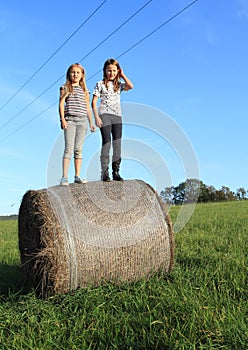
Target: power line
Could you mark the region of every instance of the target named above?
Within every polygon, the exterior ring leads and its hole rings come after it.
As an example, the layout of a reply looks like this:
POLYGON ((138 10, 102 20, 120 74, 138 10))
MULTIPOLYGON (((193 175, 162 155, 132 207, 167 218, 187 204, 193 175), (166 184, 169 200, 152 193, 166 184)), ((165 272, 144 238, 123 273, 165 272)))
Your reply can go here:
POLYGON ((35 77, 50 60, 59 52, 74 35, 88 22, 90 18, 94 16, 94 15, 104 4, 107 0, 104 0, 80 25, 64 42, 60 45, 48 59, 35 71, 30 77, 14 94, 0 107, 0 111, 11 102, 18 93, 35 77))
POLYGON ((27 105, 21 110, 17 113, 4 124, 0 127, 0 130, 4 128, 6 126, 18 116, 22 113, 36 101, 49 90, 57 83, 58 83, 61 78, 65 76, 63 75, 59 78, 52 84, 39 95, 34 99, 27 105))
POLYGON ((34 120, 38 118, 38 117, 46 112, 54 106, 57 105, 58 102, 56 101, 44 110, 39 113, 29 120, 16 129, 12 132, 2 139, 1 138, 0 143, 2 142, 17 132, 23 128, 27 125, 31 123, 34 120))
POLYGON ((166 25, 172 21, 177 17, 183 13, 185 11, 192 6, 197 2, 200 0, 194 0, 194 1, 189 4, 189 5, 185 7, 177 13, 164 22, 159 26, 155 28, 155 29, 140 40, 130 47, 119 56, 116 58, 118 59, 123 56, 137 46, 151 36, 156 32, 162 28, 162 27, 166 25))
MULTIPOLYGON (((167 20, 157 27, 152 31, 134 44, 117 57, 117 59, 118 59, 126 54, 143 42, 163 27, 172 21, 192 6, 197 2, 200 0, 194 0, 188 5, 167 20)), ((6 139, 11 136, 16 132, 18 131, 38 117, 47 111, 57 103, 57 101, 51 105, 46 109, 41 112, 14 131, 10 134, 8 135, 4 138, 0 140, 0 143, 4 141, 6 139)), ((60 78, 49 87, 33 101, 29 104, 29 106, 54 85, 62 78, 60 78)), ((102 71, 102 69, 101 69, 88 78, 87 81, 91 79, 102 71)))
POLYGON ((78 62, 81 62, 86 58, 98 48, 111 37, 117 32, 126 24, 140 12, 151 2, 153 1, 151 0, 146 3, 138 10, 131 16, 118 27, 110 34, 103 40, 93 49, 78 62))
MULTIPOLYGON (((195 0, 192 2, 174 15, 157 27, 151 32, 145 36, 118 56, 117 55, 117 59, 118 59, 123 56, 130 51, 147 39, 151 36, 156 32, 166 25, 172 21, 177 17, 180 15, 189 8, 199 1, 200 0, 195 0)), ((95 76, 101 72, 103 70, 100 70, 98 71, 88 78, 88 80, 92 79, 95 76)))
MULTIPOLYGON (((110 34, 103 40, 93 49, 82 58, 79 62, 81 62, 93 52, 98 48, 111 37, 117 32, 126 24, 140 12, 153 0, 150 0, 147 2, 138 10, 125 21, 110 34)), ((2 129, 15 119, 18 116, 22 113, 36 101, 49 90, 61 79, 64 77, 64 74, 61 76, 53 83, 47 88, 38 96, 27 105, 21 110, 13 116, 5 123, 0 127, 0 131, 2 129)))

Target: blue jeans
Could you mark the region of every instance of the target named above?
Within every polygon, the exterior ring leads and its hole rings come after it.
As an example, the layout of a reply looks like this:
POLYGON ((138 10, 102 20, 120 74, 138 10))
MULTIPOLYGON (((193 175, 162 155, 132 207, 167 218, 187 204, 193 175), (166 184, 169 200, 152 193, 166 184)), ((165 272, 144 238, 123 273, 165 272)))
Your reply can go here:
POLYGON ((74 158, 77 159, 82 159, 82 148, 85 137, 87 130, 87 120, 86 118, 74 121, 68 121, 68 125, 67 129, 64 129, 64 137, 65 143, 64 156, 62 157, 70 159, 72 158, 72 154, 74 153, 74 158))

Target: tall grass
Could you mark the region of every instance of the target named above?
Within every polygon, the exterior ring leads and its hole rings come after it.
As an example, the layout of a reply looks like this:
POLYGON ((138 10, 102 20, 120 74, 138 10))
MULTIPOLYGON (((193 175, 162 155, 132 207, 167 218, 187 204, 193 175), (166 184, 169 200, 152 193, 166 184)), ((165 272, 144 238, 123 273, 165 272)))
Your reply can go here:
POLYGON ((17 222, 13 220, 2 220, 0 223, 0 298, 1 294, 5 294, 9 289, 13 291, 14 290, 20 288, 21 280, 19 269, 20 261, 18 249, 18 243, 17 222))
MULTIPOLYGON (((248 336, 246 315, 247 305, 246 299, 247 257, 247 233, 248 201, 226 203, 198 205, 191 219, 183 230, 176 234, 176 259, 174 268, 168 276, 159 275, 131 284, 116 286, 109 283, 98 288, 81 289, 69 294, 56 296, 45 300, 37 299, 33 290, 26 293, 22 287, 18 269, 19 259, 17 244, 17 222, 0 222, 0 341, 0 349, 119 349, 246 349, 248 336)), ((171 218, 175 220, 179 207, 173 207, 170 211, 171 218)))

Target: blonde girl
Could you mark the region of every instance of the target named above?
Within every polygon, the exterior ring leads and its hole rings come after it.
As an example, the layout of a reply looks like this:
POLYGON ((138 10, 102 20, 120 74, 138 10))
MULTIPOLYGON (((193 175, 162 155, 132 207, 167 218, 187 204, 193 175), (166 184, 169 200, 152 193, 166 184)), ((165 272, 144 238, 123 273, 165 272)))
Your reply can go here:
POLYGON ((62 166, 62 177, 60 181, 60 185, 68 185, 68 172, 71 158, 74 153, 74 165, 75 171, 74 182, 77 183, 87 182, 80 179, 80 174, 82 162, 82 148, 87 130, 87 120, 91 131, 95 131, 96 129, 92 121, 92 115, 90 106, 89 93, 86 86, 85 77, 85 69, 78 63, 73 63, 68 69, 66 75, 66 83, 62 86, 60 88, 59 111, 61 127, 64 131, 65 146, 64 150, 62 166))

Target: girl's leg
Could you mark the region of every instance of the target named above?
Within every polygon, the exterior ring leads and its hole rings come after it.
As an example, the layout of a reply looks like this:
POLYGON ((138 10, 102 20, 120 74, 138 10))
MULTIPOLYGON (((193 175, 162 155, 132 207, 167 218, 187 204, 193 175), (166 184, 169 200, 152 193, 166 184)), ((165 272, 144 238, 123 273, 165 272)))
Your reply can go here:
POLYGON ((113 151, 112 166, 112 170, 113 180, 119 181, 123 180, 119 173, 120 166, 121 160, 121 148, 122 128, 122 119, 118 117, 115 117, 115 119, 112 124, 113 145, 113 151))
POLYGON ((68 158, 64 158, 63 156, 62 165, 62 177, 64 178, 68 178, 68 172, 70 163, 70 159, 68 158))
POLYGON ((101 115, 101 120, 102 118, 103 125, 100 130, 102 138, 102 144, 100 162, 101 160, 101 172, 102 170, 101 179, 104 181, 109 181, 108 169, 109 161, 109 155, 111 144, 111 124, 110 115, 106 114, 105 115, 101 115))
POLYGON ((112 127, 113 145, 113 156, 112 163, 121 159, 121 147, 122 129, 122 119, 119 117, 114 117, 114 119, 112 122, 112 127))
POLYGON ((81 168, 82 164, 82 158, 75 158, 74 161, 75 172, 75 176, 80 177, 81 168))
POLYGON ((68 122, 68 125, 67 129, 64 130, 64 134, 65 146, 62 164, 62 173, 64 178, 68 178, 68 173, 70 162, 72 156, 74 143, 75 133, 75 128, 72 122, 68 122))
POLYGON ((74 162, 75 172, 75 176, 80 177, 80 174, 82 162, 82 150, 83 144, 87 130, 87 124, 86 119, 78 122, 75 122, 76 126, 75 138, 74 147, 74 162))

